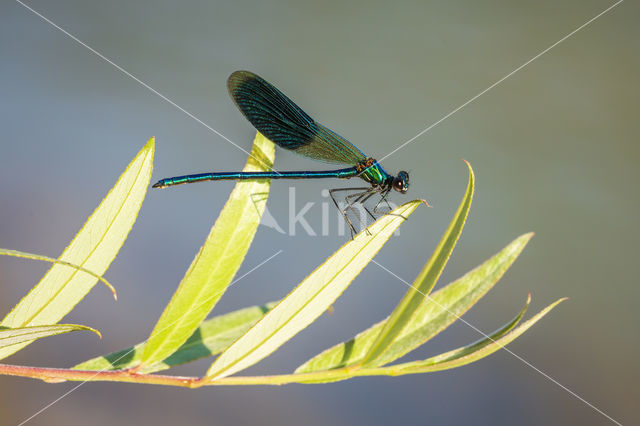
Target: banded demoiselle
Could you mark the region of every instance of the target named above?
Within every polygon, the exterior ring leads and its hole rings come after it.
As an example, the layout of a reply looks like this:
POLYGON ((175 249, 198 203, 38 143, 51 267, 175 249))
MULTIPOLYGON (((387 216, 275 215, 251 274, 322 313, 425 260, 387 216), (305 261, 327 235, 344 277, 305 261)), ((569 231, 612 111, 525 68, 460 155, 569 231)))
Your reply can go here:
POLYGON ((391 208, 386 198, 392 188, 401 193, 406 193, 409 185, 409 173, 401 170, 396 176, 388 174, 374 158, 368 157, 346 139, 314 120, 297 105, 269 82, 249 71, 236 71, 228 77, 227 86, 231 97, 236 105, 251 124, 261 133, 278 146, 314 160, 336 164, 346 164, 350 167, 335 170, 317 171, 220 172, 202 173, 162 179, 152 186, 156 188, 162 188, 194 182, 223 180, 290 179, 308 179, 331 178, 348 179, 358 176, 370 186, 355 188, 341 188, 329 190, 331 198, 348 223, 353 236, 355 229, 347 214, 349 210, 355 213, 354 204, 359 203, 374 220, 374 214, 363 204, 375 194, 380 194, 380 199, 374 208, 374 213, 379 214, 378 208, 383 201, 391 208), (335 197, 337 191, 359 191, 345 197, 346 208, 341 209, 335 197))

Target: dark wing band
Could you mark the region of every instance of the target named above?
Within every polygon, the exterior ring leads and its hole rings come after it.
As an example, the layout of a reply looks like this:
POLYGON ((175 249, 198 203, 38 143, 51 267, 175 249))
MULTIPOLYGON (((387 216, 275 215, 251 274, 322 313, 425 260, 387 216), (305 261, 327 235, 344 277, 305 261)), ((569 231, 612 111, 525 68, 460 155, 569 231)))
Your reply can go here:
POLYGON ((236 105, 252 125, 262 134, 281 147, 290 150, 307 157, 326 162, 343 164, 356 165, 367 157, 357 148, 341 136, 322 125, 316 122, 291 100, 275 87, 260 77, 248 71, 235 71, 229 78, 227 84, 229 92, 236 105))

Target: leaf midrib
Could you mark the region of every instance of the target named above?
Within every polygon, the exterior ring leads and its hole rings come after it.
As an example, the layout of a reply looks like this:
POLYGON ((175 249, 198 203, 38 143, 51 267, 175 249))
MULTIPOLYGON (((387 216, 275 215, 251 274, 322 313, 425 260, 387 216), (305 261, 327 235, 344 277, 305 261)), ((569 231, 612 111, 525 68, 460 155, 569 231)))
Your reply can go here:
MULTIPOLYGON (((172 327, 165 332, 164 335, 166 336, 163 342, 158 347, 154 352, 154 354, 163 352, 161 350, 171 342, 173 337, 177 332, 179 334, 183 325, 187 320, 188 314, 186 315, 181 315, 178 319, 174 321, 175 327, 172 327)), ((207 286, 201 286, 200 290, 196 294, 192 300, 199 300, 201 295, 208 292, 204 290, 207 286)), ((228 244, 225 244, 224 248, 228 247, 233 246, 232 242, 237 238, 241 237, 236 237, 235 232, 230 239, 228 244)), ((224 263, 222 260, 226 257, 224 255, 217 263, 215 272, 210 275, 215 275, 219 269, 220 265, 224 263)), ((212 298, 218 296, 220 293, 220 298, 229 286, 227 285, 224 289, 212 296, 212 298)), ((202 305, 197 305, 192 311, 191 309, 187 312, 194 312, 198 309, 205 305, 205 303, 200 304, 202 305)), ((250 203, 244 203, 244 206, 242 206, 242 214, 248 208, 250 203)), ((238 218, 234 223, 240 223, 242 215, 235 216, 238 218)), ((162 360, 158 360, 157 363, 164 361, 162 360)), ((194 272, 192 270, 189 276, 194 272)), ((200 259, 200 254, 197 258, 200 259)), ((161 331, 159 335, 163 334, 161 331)))
MULTIPOLYGON (((130 187, 124 199, 113 218, 109 223, 106 229, 102 234, 94 248, 89 252, 82 262, 79 263, 79 266, 83 266, 101 244, 109 230, 113 225, 113 224, 120 214, 130 196, 132 191, 136 184, 144 168, 144 164, 150 152, 149 149, 141 161, 142 165, 138 171, 133 182, 130 187)), ((66 287, 79 271, 75 270, 65 282, 54 294, 50 299, 51 300, 56 298, 66 287)), ((50 303, 47 303, 34 312, 34 313, 27 321, 22 323, 24 326, 34 320, 50 303)))
MULTIPOLYGON (((333 275, 329 281, 323 286, 296 311, 289 317, 290 319, 286 321, 278 327, 275 330, 242 356, 215 374, 218 376, 236 365, 241 361, 245 359, 261 347, 261 346, 286 325, 291 322, 291 320, 299 314, 299 312, 315 299, 319 293, 320 293, 335 280, 335 279, 346 267, 350 265, 359 254, 373 242, 374 238, 367 242, 366 242, 361 249, 356 252, 356 255, 337 272, 333 275)), ((375 236, 378 236, 389 226, 393 223, 393 219, 381 229, 375 236)), ((254 326, 257 326, 257 322, 254 326)), ((406 208, 403 213, 407 210, 406 208)))

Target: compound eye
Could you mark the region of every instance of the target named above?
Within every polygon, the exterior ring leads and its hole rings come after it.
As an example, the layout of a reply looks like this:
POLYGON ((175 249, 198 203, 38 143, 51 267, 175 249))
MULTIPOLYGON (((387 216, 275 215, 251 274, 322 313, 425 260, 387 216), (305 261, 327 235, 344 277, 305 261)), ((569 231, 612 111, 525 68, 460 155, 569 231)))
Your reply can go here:
POLYGON ((397 191, 402 193, 406 193, 408 189, 409 183, 409 177, 407 172, 403 171, 402 171, 398 173, 398 176, 394 179, 393 184, 393 188, 397 191))

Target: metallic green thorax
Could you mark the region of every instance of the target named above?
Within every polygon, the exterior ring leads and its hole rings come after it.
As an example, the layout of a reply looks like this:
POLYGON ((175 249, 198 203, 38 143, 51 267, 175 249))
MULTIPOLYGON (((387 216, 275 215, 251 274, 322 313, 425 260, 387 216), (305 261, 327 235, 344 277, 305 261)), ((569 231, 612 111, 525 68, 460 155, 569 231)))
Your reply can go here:
POLYGON ((373 158, 369 158, 356 166, 359 173, 359 177, 372 185, 381 187, 388 186, 393 179, 393 177, 387 173, 377 161, 373 158))

